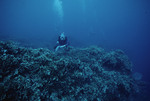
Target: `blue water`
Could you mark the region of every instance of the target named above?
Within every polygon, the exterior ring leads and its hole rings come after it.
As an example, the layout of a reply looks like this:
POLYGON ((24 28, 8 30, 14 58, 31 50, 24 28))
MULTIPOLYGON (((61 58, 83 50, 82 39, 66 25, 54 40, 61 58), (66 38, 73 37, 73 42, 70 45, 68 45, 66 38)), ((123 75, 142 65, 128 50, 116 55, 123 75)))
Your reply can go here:
POLYGON ((56 42, 58 36, 61 32, 65 32, 68 37, 71 46, 78 47, 87 47, 91 45, 97 45, 107 50, 116 49, 122 49, 129 57, 133 64, 133 71, 136 72, 141 73, 143 78, 142 79, 150 83, 150 40, 149 42, 150 34, 150 0, 0 0, 0 40, 13 40, 18 41, 24 44, 33 46, 34 47, 46 47, 52 49, 56 42))

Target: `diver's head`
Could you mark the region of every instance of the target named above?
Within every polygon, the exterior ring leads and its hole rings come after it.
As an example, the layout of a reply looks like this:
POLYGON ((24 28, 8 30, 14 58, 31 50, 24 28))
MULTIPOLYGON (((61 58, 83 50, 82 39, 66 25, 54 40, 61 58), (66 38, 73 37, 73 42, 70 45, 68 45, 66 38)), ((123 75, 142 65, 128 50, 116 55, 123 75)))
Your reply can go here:
POLYGON ((65 32, 61 33, 60 38, 61 40, 65 40, 65 36, 64 33, 65 32))

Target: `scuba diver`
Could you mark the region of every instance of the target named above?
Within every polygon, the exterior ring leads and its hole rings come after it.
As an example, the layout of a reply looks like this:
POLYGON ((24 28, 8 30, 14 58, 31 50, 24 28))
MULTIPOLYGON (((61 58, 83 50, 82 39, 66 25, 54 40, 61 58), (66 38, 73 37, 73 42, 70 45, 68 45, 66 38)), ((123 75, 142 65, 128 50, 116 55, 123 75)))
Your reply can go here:
POLYGON ((68 44, 68 42, 67 38, 64 34, 64 32, 60 34, 60 37, 59 35, 55 48, 54 46, 55 51, 58 51, 59 48, 67 48, 68 44))

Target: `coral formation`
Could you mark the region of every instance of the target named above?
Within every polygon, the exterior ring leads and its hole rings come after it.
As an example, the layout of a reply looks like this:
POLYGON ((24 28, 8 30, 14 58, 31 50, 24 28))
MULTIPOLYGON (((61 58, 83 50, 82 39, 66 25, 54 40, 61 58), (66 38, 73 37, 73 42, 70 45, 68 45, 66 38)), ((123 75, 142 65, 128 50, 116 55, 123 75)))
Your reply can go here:
POLYGON ((18 46, 15 42, 0 42, 0 100, 3 101, 9 100, 14 101, 28 101, 26 100, 33 101, 127 101, 138 92, 138 87, 135 80, 132 77, 132 71, 131 67, 132 67, 131 63, 126 55, 120 50, 118 50, 107 52, 103 49, 95 46, 92 46, 88 48, 76 49, 71 47, 66 51, 60 51, 56 53, 47 49, 40 48, 38 49, 27 48, 18 46))

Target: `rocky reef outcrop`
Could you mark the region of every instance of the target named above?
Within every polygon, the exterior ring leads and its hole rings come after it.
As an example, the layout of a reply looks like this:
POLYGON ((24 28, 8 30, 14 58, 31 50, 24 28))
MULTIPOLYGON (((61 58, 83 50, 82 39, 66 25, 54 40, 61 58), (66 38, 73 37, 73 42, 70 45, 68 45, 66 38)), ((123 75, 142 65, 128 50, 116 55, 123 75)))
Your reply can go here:
POLYGON ((0 100, 3 101, 128 101, 132 97, 136 95, 139 91, 137 83, 132 77, 132 65, 128 58, 122 50, 115 50, 108 52, 101 48, 96 46, 92 46, 88 48, 78 48, 68 47, 68 49, 60 51, 56 53, 48 49, 41 48, 37 49, 28 48, 22 47, 13 42, 0 42, 0 100))

